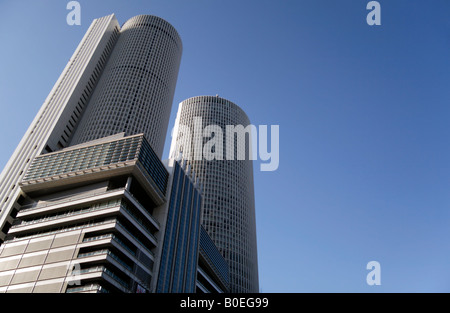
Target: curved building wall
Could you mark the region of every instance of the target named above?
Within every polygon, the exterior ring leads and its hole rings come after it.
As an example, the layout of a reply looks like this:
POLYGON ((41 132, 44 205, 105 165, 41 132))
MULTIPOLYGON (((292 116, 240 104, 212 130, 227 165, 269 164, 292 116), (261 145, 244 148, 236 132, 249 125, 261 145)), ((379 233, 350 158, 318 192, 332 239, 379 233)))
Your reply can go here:
POLYGON ((143 133, 156 153, 161 158, 163 150, 182 53, 182 42, 175 28, 167 22, 159 17, 148 15, 139 15, 128 20, 122 27, 118 41, 90 101, 81 123, 78 127, 70 145, 77 144, 123 132, 127 135, 143 133))
MULTIPOLYGON (((247 156, 245 160, 227 160, 225 156, 227 147, 225 136, 226 125, 241 125, 245 127, 251 123, 244 111, 232 102, 217 96, 200 96, 187 99, 180 103, 176 120, 171 149, 171 156, 178 156, 180 151, 190 146, 182 142, 187 137, 178 132, 184 126, 192 130, 192 142, 196 141, 194 118, 201 118, 203 130, 207 125, 218 125, 223 131, 223 160, 214 159, 209 161, 202 157, 201 160, 195 160, 195 143, 190 145, 191 149, 190 157, 188 161, 202 185, 204 202, 202 224, 229 265, 230 277, 230 291, 236 293, 259 292, 255 212, 253 173, 253 163, 247 156)), ((186 159, 188 154, 186 149, 181 156, 186 159)), ((203 138, 203 145, 212 138, 203 138)))

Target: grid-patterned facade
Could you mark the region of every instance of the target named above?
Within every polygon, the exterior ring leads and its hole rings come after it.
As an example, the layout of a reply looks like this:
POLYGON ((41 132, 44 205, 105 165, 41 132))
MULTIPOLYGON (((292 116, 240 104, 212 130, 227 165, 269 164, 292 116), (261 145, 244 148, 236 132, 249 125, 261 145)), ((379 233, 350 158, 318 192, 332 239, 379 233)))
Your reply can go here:
MULTIPOLYGON (((121 28, 114 15, 94 20, 0 177, 0 292, 155 292, 194 292, 200 288, 204 292, 258 292, 258 279, 252 165, 251 161, 189 162, 185 168, 176 163, 172 178, 161 160, 182 52, 182 43, 176 30, 167 22, 157 16, 141 15, 129 19, 121 28), (201 178, 206 196, 202 196, 192 177, 201 178), (202 213, 205 230, 200 227, 202 213)), ((197 97, 185 101, 186 108, 176 120, 190 121, 193 115, 204 117, 204 125, 249 124, 246 114, 234 104, 220 97, 197 97)))
MULTIPOLYGON (((226 125, 238 125, 247 126, 251 123, 244 111, 232 102, 217 96, 201 96, 188 99, 180 103, 175 124, 175 130, 184 128, 192 130, 191 143, 176 142, 189 137, 174 133, 170 156, 179 156, 177 149, 184 149, 191 148, 190 158, 189 162, 203 186, 203 219, 202 224, 229 265, 230 275, 230 292, 259 292, 254 194, 253 175, 253 165, 248 156, 244 160, 240 160, 236 157, 232 160, 226 160, 226 149, 232 148, 227 145, 226 135, 223 136, 224 155, 223 160, 208 160, 204 158, 195 161, 195 143, 199 140, 204 144, 212 138, 195 138, 195 136, 203 137, 202 132, 195 134, 195 127, 194 118, 201 117, 202 125, 202 130, 209 125, 218 125, 225 135, 226 125)), ((235 156, 238 150, 236 146, 238 142, 237 137, 233 140, 235 156)), ((249 140, 246 145, 249 150, 249 140)), ((189 155, 185 150, 183 155, 189 155)))
POLYGON ((203 226, 200 226, 199 259, 197 282, 198 288, 200 292, 211 292, 211 290, 215 290, 217 292, 228 292, 230 287, 230 283, 229 268, 228 264, 221 254, 203 226))
POLYGON ((165 195, 168 173, 161 161, 148 151, 152 149, 141 134, 129 137, 67 148, 58 152, 42 155, 34 160, 26 177, 21 186, 27 195, 16 212, 14 221, 0 249, 0 293, 7 292, 150 292, 155 269, 154 265, 159 247, 158 234, 161 226, 159 221, 161 200, 160 195, 165 195))
POLYGON ((92 94, 119 35, 120 27, 114 15, 111 15, 94 20, 62 73, 16 149, 0 175, 0 242, 4 239, 5 233, 12 222, 11 211, 17 209, 17 200, 21 194, 19 183, 34 158, 42 153, 50 152, 67 146, 92 94))
POLYGON ((92 145, 70 148, 56 152, 39 156, 33 162, 25 176, 24 181, 22 185, 29 181, 37 181, 42 178, 55 176, 63 174, 70 175, 70 173, 108 166, 115 163, 131 161, 139 161, 142 167, 158 188, 162 196, 166 193, 167 182, 169 174, 143 135, 135 135, 116 140, 108 141, 92 145))
POLYGON ((123 132, 127 135, 143 133, 160 159, 162 155, 180 63, 182 51, 182 42, 175 28, 167 22, 159 17, 148 15, 139 15, 128 20, 122 27, 120 36, 91 100, 85 116, 75 134, 72 144, 77 144, 123 132))

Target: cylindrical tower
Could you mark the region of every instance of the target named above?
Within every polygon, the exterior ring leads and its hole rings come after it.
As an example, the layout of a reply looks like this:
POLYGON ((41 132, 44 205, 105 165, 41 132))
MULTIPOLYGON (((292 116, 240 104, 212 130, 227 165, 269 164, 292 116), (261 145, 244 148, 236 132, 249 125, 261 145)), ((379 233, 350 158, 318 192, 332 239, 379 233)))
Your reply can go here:
POLYGON ((182 53, 182 42, 175 28, 167 22, 159 17, 148 15, 139 15, 128 20, 123 26, 117 43, 96 88, 81 122, 76 131, 70 145, 77 144, 123 132, 127 135, 144 133, 149 143, 161 159, 163 150, 182 53))
MULTIPOLYGON (((198 96, 186 100, 180 103, 172 139, 171 156, 181 156, 190 165, 202 184, 203 190, 203 211, 202 224, 229 265, 230 269, 231 292, 240 293, 259 292, 257 250, 253 171, 253 164, 248 155, 243 159, 237 157, 238 148, 242 148, 242 141, 238 143, 238 136, 233 136, 233 140, 227 140, 227 126, 241 126, 245 128, 251 123, 242 109, 232 102, 217 96, 198 96), (207 144, 213 137, 220 136, 215 138, 217 145, 212 149, 214 153, 220 151, 220 141, 222 146, 223 157, 205 158, 204 154, 212 146, 207 144), (218 130, 212 136, 208 136, 209 131, 204 132, 206 128, 218 130), (234 152, 227 155, 227 149, 231 149, 234 145, 234 152), (190 136, 182 133, 191 131, 190 136), (203 152, 199 158, 199 151, 203 152)), ((250 139, 244 142, 247 153, 250 146, 250 139)))

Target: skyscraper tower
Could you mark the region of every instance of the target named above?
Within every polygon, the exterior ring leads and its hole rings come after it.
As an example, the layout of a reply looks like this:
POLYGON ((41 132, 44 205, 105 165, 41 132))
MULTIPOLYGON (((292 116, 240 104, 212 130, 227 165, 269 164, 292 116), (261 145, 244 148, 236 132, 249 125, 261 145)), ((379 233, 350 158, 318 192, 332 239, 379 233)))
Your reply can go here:
MULTIPOLYGON (((200 231, 201 195, 194 176, 176 162, 171 171, 161 160, 162 153, 181 55, 181 40, 173 27, 161 18, 145 15, 136 16, 125 23, 121 30, 113 15, 94 20, 1 176, 2 200, 0 248, 0 292, 155 292, 159 268, 156 264, 161 264, 165 287, 174 292, 214 288, 216 284, 196 286, 197 261, 200 249, 204 260, 202 278, 207 281, 215 271, 215 262, 207 262, 214 254, 214 248, 204 244, 199 249, 200 231), (175 262, 170 262, 174 253, 178 253, 175 262), (165 237, 166 224, 171 228, 165 237), (183 203, 177 201, 183 193, 183 203)), ((226 268, 221 275, 219 290, 226 290, 226 268)))
POLYGON ((0 175, 0 244, 4 239, 6 234, 11 226, 20 204, 22 194, 19 185, 33 160, 39 155, 60 150, 66 147, 111 135, 121 133, 132 135, 143 133, 157 156, 161 159, 182 51, 181 40, 173 26, 159 17, 144 15, 134 17, 125 23, 121 29, 115 16, 111 15, 94 20, 38 113, 0 175))
MULTIPOLYGON (((182 43, 175 29, 161 18, 145 15, 134 16, 121 27, 113 14, 93 21, 78 47, 0 176, 0 293, 21 292, 91 293, 108 292, 258 292, 258 279, 252 162, 248 160, 199 162, 162 162, 161 158, 181 57, 182 43), (204 207, 204 227, 199 225, 204 207), (199 178, 205 183, 205 198, 199 178)), ((196 97, 185 101, 186 112, 178 115, 177 124, 191 122, 193 116, 205 117, 204 124, 248 126, 250 122, 244 112, 230 101, 217 97, 196 97)), ((238 143, 237 151, 241 150, 245 143, 238 143)))
MULTIPOLYGON (((216 125, 225 132, 227 125, 247 127, 251 123, 244 111, 238 106, 230 101, 217 96, 200 96, 186 99, 180 103, 175 124, 170 155, 174 157, 182 156, 190 165, 203 186, 203 226, 228 263, 230 272, 230 291, 238 293, 259 291, 256 230, 253 175, 253 165, 248 156, 243 160, 237 157, 238 149, 242 147, 243 142, 238 142, 236 137, 231 141, 234 146, 233 161, 226 157, 226 149, 232 149, 229 142, 225 141, 225 137, 217 139, 222 142, 224 156, 222 160, 215 159, 207 161, 204 157, 198 158, 198 144, 201 143, 200 151, 204 149, 204 144, 212 138, 205 137, 203 130, 207 125, 216 125), (188 137, 181 133, 189 130, 194 131, 188 137)), ((245 151, 249 152, 250 140, 246 144, 245 151)))
POLYGON ((158 156, 162 157, 167 130, 182 52, 182 42, 174 27, 159 17, 147 15, 140 15, 129 19, 122 27, 118 41, 105 68, 83 118, 70 144, 76 144, 123 132, 126 136, 143 133, 158 156))

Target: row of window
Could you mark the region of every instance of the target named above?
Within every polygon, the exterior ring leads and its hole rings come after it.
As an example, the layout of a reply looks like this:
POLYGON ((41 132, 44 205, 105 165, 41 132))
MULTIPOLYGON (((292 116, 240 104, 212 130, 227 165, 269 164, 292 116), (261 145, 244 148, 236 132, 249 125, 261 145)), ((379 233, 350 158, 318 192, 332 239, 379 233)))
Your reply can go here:
MULTIPOLYGON (((163 135, 161 129, 170 112, 166 109, 170 108, 168 95, 174 87, 178 66, 175 60, 175 56, 181 54, 167 42, 167 38, 163 38, 161 31, 134 28, 134 24, 146 21, 149 17, 143 16, 130 19, 123 27, 119 45, 115 49, 109 61, 102 78, 101 85, 91 101, 88 119, 81 129, 81 134, 76 142, 84 142, 114 134, 120 132, 124 132, 128 135, 139 133, 145 133, 153 147, 160 151, 163 144, 159 142, 163 135), (171 87, 166 87, 170 81, 171 87), (148 51, 147 55, 141 52, 148 51), (133 88, 128 86, 138 86, 133 88)), ((168 23, 154 19, 156 24, 161 23, 168 23)))
POLYGON ((45 154, 38 157, 34 160, 26 174, 25 180, 40 178, 64 173, 106 165, 119 162, 129 161, 137 158, 142 138, 140 137, 132 137, 113 142, 100 144, 93 146, 70 150, 52 154, 45 154))

